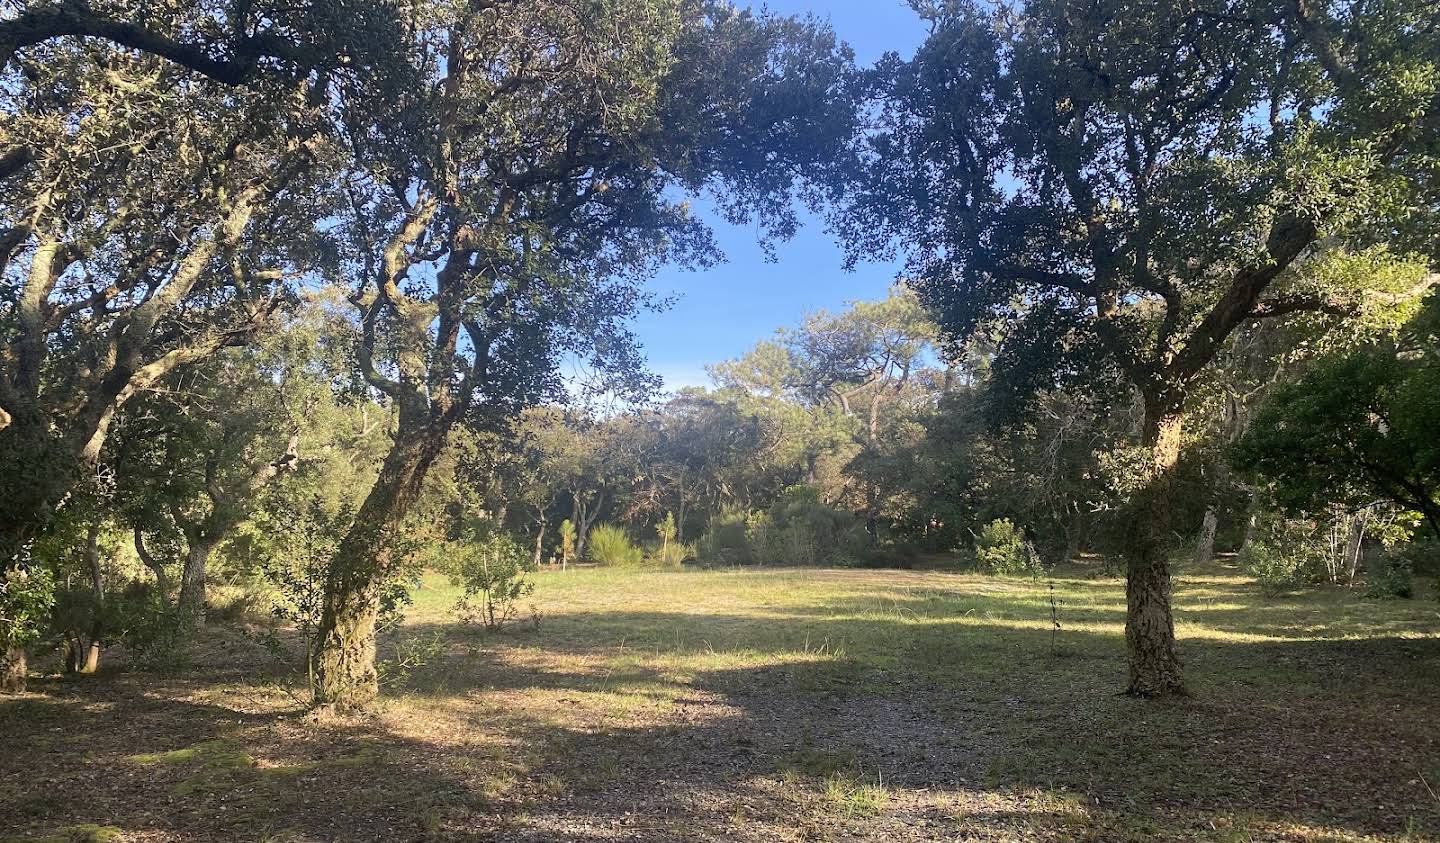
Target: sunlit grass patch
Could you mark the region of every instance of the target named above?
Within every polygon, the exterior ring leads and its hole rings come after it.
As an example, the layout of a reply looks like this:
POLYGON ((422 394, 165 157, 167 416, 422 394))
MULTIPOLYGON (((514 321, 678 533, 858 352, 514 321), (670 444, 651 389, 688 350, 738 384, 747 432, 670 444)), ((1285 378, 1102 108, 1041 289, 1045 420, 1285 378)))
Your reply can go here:
POLYGON ((33 836, 0 837, 0 843, 123 843, 124 835, 121 829, 115 827, 92 824, 80 824, 60 828, 50 833, 44 833, 33 836))
MULTIPOLYGON (((188 839, 325 840, 336 820, 387 829, 394 839, 464 839, 480 827, 514 839, 780 840, 1068 840, 1386 841, 1438 839, 1440 802, 1425 790, 1440 779, 1433 725, 1440 713, 1440 616, 1431 600, 1367 601, 1346 589, 1314 588, 1278 602, 1261 598, 1247 579, 1223 569, 1176 581, 1177 629, 1194 697, 1160 704, 1126 698, 1122 582, 1117 578, 1055 577, 1059 631, 1053 630, 1049 582, 930 571, 749 570, 537 573, 541 626, 491 634, 457 631, 449 624, 456 590, 431 576, 401 634, 439 636, 445 645, 437 661, 390 688, 372 716, 321 727, 301 720, 295 707, 257 705, 258 686, 232 674, 163 680, 131 673, 137 690, 122 703, 86 701, 78 682, 60 696, 0 705, 0 730, 22 724, 16 739, 72 787, 112 787, 104 820, 137 829, 152 818, 125 806, 143 803, 178 830, 150 835, 165 843, 188 839), (61 736, 86 717, 113 730, 114 705, 145 713, 133 738, 118 731, 91 767, 61 736)), ((53 799, 26 808, 29 779, 0 779, 0 802, 38 835, 90 818, 53 799)))
POLYGON ((891 794, 881 783, 868 781, 860 777, 845 773, 835 773, 825 779, 824 791, 827 802, 847 818, 861 818, 875 816, 883 811, 891 798, 891 794))

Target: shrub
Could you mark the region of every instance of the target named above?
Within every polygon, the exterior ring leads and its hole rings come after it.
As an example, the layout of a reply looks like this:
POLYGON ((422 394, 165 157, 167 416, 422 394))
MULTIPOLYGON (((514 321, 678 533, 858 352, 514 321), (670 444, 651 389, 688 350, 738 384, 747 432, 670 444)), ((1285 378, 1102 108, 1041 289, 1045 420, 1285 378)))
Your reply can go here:
POLYGON ((664 519, 656 528, 657 535, 661 542, 662 547, 666 547, 676 539, 678 534, 678 531, 673 512, 667 512, 664 519))
POLYGON ((516 616, 520 600, 533 592, 535 586, 525 577, 530 558, 518 544, 506 534, 497 532, 479 536, 460 546, 454 558, 451 579, 465 590, 456 607, 462 622, 469 624, 478 623, 491 630, 500 630, 516 616))
POLYGON ((975 557, 978 567, 985 572, 999 576, 1020 576, 1038 572, 1038 565, 1028 548, 1022 531, 1008 517, 991 521, 985 525, 975 540, 975 557))
POLYGON ((117 594, 106 596, 105 625, 111 642, 122 643, 133 654, 137 664, 153 669, 172 670, 185 666, 188 656, 185 646, 188 633, 192 630, 190 619, 168 600, 153 583, 136 580, 131 582, 117 594))
POLYGON ((1409 598, 1413 596, 1413 562, 1403 551, 1391 550, 1383 555, 1377 562, 1367 578, 1366 597, 1377 599, 1409 598))
POLYGON ((672 541, 658 546, 647 561, 659 567, 681 567, 684 562, 696 558, 696 547, 693 543, 689 544, 672 541))
POLYGON ((750 513, 738 508, 726 508, 712 516, 697 548, 699 558, 706 563, 724 565, 744 564, 753 561, 750 549, 750 513))
POLYGON ((596 561, 604 565, 627 567, 640 566, 644 561, 644 554, 642 549, 633 543, 623 529, 613 524, 601 524, 592 529, 589 539, 590 556, 596 561))
POLYGON ((753 563, 796 566, 845 565, 864 558, 870 546, 869 538, 852 513, 828 506, 814 487, 800 485, 787 488, 768 510, 752 512, 736 509, 724 510, 712 517, 708 527, 697 548, 699 560, 709 564, 738 564, 753 563))
POLYGON ((656 533, 660 543, 647 561, 660 567, 679 567, 686 561, 695 557, 695 546, 677 542, 678 531, 673 513, 667 512, 665 518, 656 526, 656 533))
POLYGON ((1307 553, 1292 551, 1286 552, 1265 541, 1252 539, 1241 552, 1239 560, 1243 569, 1255 579, 1261 592, 1268 596, 1278 596, 1298 586, 1304 580, 1309 561, 1307 553))
MULTIPOLYGON (((268 584, 269 613, 278 624, 292 624, 300 634, 305 652, 305 674, 313 691, 314 673, 313 667, 314 638, 321 620, 327 568, 353 521, 353 513, 347 506, 332 511, 319 496, 297 499, 276 496, 266 510, 256 514, 257 527, 270 539, 256 548, 255 569, 268 584)), ((409 587, 414 577, 409 569, 416 550, 410 540, 388 535, 384 538, 398 559, 404 560, 393 577, 385 582, 380 593, 379 627, 385 631, 397 627, 410 598, 409 587)), ((255 638, 280 663, 289 660, 288 650, 274 628, 255 638)))
MULTIPOLYGON (((56 584, 52 575, 44 569, 38 568, 31 569, 13 568, 0 573, 0 662, 4 662, 7 648, 25 649, 39 640, 45 632, 55 597, 56 584)), ((0 663, 0 667, 8 668, 8 664, 0 663)))

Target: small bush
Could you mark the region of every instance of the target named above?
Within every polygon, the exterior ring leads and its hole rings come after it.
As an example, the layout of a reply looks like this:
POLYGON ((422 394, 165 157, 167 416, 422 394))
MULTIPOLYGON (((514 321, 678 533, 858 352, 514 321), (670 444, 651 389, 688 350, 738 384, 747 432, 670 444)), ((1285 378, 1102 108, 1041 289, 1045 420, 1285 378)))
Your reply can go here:
POLYGON ((506 534, 498 533, 478 536, 460 547, 455 557, 451 577, 465 592, 455 605, 463 623, 480 624, 488 629, 499 630, 515 618, 521 599, 533 593, 534 585, 526 577, 529 557, 519 545, 506 534))
POLYGON ((394 642, 394 658, 381 660, 376 664, 379 684, 387 688, 404 686, 414 674, 434 665, 443 658, 446 648, 443 633, 437 632, 400 637, 394 642))
POLYGON ((1256 539, 1250 541, 1242 551, 1239 558, 1242 568, 1255 579, 1260 591, 1267 596, 1278 596, 1297 587, 1304 581, 1309 565, 1309 559, 1307 554, 1292 551, 1286 552, 1264 541, 1256 539))
POLYGON ((686 544, 675 541, 671 541, 656 548, 647 561, 658 567, 681 567, 686 561, 696 558, 696 548, 694 544, 686 544))
POLYGON ((562 567, 567 566, 575 554, 578 535, 576 527, 568 518, 561 522, 559 529, 561 558, 562 567))
POLYGON ((978 567, 985 572, 999 576, 1021 576, 1037 573, 1038 566, 1026 544, 1022 531, 1009 518, 995 519, 984 526, 975 540, 975 557, 978 567))
POLYGON ((749 513, 741 509, 727 508, 712 516, 697 548, 699 559, 709 564, 726 565, 745 564, 751 562, 749 531, 749 513))
POLYGON ((1376 599, 1407 599, 1413 596, 1414 589, 1413 576, 1413 562, 1402 552, 1393 550, 1384 554, 1377 562, 1367 578, 1366 597, 1376 599))
POLYGON ((601 524, 592 529, 589 538, 589 555, 597 562, 604 565, 623 567, 637 567, 644 563, 644 551, 633 543, 623 529, 613 524, 601 524))
POLYGON ((185 666, 188 659, 186 644, 192 625, 179 609, 168 601, 153 583, 136 580, 131 582, 118 593, 107 597, 105 625, 111 641, 121 643, 133 653, 137 663, 148 668, 160 670, 176 670, 185 666))
POLYGON ((45 569, 11 568, 0 573, 0 657, 8 647, 25 648, 37 642, 44 634, 55 598, 56 584, 53 576, 45 569))

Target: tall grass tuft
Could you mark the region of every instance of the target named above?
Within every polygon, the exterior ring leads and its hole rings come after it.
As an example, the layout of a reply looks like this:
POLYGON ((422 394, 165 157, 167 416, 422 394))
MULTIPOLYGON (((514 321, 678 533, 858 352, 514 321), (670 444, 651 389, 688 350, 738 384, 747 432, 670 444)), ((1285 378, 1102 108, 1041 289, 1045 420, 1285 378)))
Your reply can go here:
POLYGON ((591 558, 603 565, 622 567, 638 567, 644 563, 644 551, 633 542, 621 527, 611 524, 599 524, 590 533, 588 546, 591 558))

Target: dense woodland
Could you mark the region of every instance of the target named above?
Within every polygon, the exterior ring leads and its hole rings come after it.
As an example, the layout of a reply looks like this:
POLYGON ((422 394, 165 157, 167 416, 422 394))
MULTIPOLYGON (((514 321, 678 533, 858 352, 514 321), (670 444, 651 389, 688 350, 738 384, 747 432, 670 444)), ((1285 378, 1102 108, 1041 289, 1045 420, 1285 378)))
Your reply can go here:
MULTIPOLYGON (((55 676, 173 662, 213 626, 241 622, 303 666, 308 703, 327 713, 369 708, 380 692, 387 647, 428 572, 462 585, 461 614, 492 628, 521 623, 540 571, 765 567, 958 570, 1039 581, 1073 572, 1124 579, 1126 692, 1144 698, 1185 696, 1192 686, 1175 630, 1173 568, 1226 563, 1254 580, 1256 600, 1326 583, 1375 598, 1425 599, 1440 568, 1440 211, 1440 15, 1423 0, 1201 0, 1191 3, 911 0, 930 32, 918 51, 863 66, 823 20, 745 10, 717 0, 0 0, 0 635, 6 692, 55 676), (812 313, 709 371, 711 386, 664 393, 629 325, 635 314, 667 305, 649 282, 660 267, 710 268, 725 259, 691 203, 703 198, 781 255, 804 216, 819 219, 854 263, 883 256, 906 266, 885 298, 812 313)), ((838 265, 796 282, 822 286, 838 265)))

